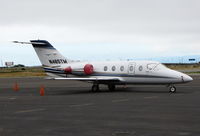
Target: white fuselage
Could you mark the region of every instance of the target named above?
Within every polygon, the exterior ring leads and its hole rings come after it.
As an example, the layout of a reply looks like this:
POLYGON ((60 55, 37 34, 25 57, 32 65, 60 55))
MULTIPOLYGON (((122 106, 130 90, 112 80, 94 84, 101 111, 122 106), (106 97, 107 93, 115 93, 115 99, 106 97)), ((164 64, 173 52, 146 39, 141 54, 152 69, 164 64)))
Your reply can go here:
MULTIPOLYGON (((170 84, 185 83, 193 80, 192 79, 191 77, 183 73, 173 70, 170 69, 161 64, 161 63, 153 61, 108 61, 100 62, 102 61, 98 62, 76 62, 67 64, 63 64, 57 69, 63 69, 67 67, 71 67, 72 71, 71 75, 73 75, 77 77, 95 77, 99 78, 112 77, 116 77, 120 78, 120 82, 114 82, 113 80, 113 84, 170 84), (93 65, 94 69, 94 73, 90 75, 85 75, 83 72, 83 68, 86 64, 89 64, 93 65)), ((102 82, 103 84, 107 84, 107 82, 102 82)), ((65 74, 60 74, 60 76, 63 75, 65 76, 65 74)))
POLYGON ((50 77, 50 79, 61 80, 72 80, 85 81, 93 83, 92 91, 99 91, 99 84, 107 84, 109 90, 115 90, 115 85, 128 84, 167 84, 170 88, 170 92, 176 92, 176 88, 172 84, 185 83, 192 81, 193 79, 189 76, 185 74, 168 68, 158 62, 152 61, 115 61, 87 62, 83 62, 75 61, 68 59, 58 52, 48 41, 44 40, 32 40, 29 42, 24 42, 14 41, 14 43, 27 44, 31 44, 35 50, 43 66, 45 71, 50 77))

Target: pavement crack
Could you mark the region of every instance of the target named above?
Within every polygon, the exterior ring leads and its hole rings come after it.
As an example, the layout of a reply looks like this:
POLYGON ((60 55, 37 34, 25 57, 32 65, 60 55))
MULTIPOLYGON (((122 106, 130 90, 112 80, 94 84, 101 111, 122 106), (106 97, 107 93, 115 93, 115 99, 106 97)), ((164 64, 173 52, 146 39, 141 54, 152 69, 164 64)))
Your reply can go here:
POLYGON ((69 105, 69 107, 81 107, 94 105, 94 103, 86 103, 84 104, 79 104, 69 105))
POLYGON ((130 101, 128 100, 130 99, 115 99, 117 100, 112 100, 113 103, 120 102, 130 101))
POLYGON ((44 111, 46 109, 32 109, 30 110, 23 110, 15 112, 17 114, 22 113, 35 112, 40 111, 44 111))

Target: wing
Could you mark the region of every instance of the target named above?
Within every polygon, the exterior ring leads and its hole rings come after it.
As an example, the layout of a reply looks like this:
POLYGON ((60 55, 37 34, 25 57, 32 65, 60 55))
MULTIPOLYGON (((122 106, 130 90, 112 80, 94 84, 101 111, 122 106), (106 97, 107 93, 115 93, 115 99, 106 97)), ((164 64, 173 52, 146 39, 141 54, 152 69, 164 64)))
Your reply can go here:
POLYGON ((90 77, 84 78, 74 77, 76 78, 72 77, 74 78, 68 77, 70 78, 65 77, 67 78, 52 78, 50 79, 59 80, 70 80, 85 81, 119 81, 117 82, 123 81, 123 79, 119 77, 90 77))

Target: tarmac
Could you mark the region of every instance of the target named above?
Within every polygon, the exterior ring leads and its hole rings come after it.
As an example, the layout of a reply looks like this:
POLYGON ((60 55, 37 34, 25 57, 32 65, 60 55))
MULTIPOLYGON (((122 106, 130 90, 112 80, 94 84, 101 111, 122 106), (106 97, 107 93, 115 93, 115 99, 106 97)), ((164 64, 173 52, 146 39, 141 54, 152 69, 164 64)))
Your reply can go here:
POLYGON ((0 78, 0 136, 200 136, 200 75, 193 75, 194 81, 190 83, 176 85, 178 92, 173 94, 168 92, 168 88, 164 86, 151 86, 137 85, 119 86, 116 91, 110 92, 108 91, 106 86, 100 86, 101 92, 91 92, 91 84, 77 81, 64 81, 46 80, 42 78, 0 78), (40 86, 44 86, 45 93, 44 96, 40 96, 40 86), (20 90, 12 90, 16 82, 20 90))

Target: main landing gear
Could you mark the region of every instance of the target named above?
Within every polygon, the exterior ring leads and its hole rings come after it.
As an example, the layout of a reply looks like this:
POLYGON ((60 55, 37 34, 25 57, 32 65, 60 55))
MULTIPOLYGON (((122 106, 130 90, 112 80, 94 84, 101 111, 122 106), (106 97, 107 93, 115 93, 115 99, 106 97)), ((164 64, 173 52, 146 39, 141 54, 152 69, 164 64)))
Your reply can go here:
POLYGON ((170 85, 169 88, 169 92, 171 93, 175 93, 176 91, 176 87, 172 85, 170 85))
POLYGON ((92 88, 92 92, 96 92, 99 91, 99 85, 97 84, 93 84, 92 88))
MULTIPOLYGON (((97 92, 101 89, 99 89, 99 84, 94 83, 92 86, 92 90, 91 88, 92 92, 97 92)), ((115 89, 115 85, 111 84, 109 84, 108 87, 109 91, 114 91, 115 89)))
POLYGON ((115 85, 111 84, 110 85, 109 83, 108 88, 110 91, 114 91, 115 89, 115 85))

